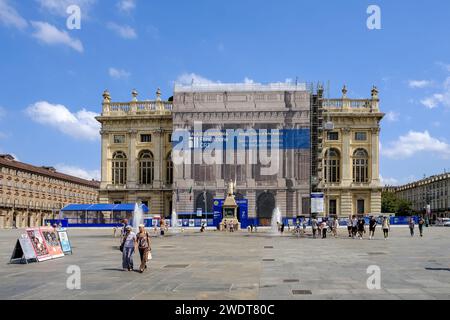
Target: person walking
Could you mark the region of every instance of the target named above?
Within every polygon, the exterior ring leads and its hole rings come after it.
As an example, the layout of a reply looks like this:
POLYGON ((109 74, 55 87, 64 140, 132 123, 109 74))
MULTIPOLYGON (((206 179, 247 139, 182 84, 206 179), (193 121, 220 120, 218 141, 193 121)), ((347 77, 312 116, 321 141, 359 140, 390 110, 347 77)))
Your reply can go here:
POLYGON ((383 220, 382 225, 384 237, 384 238, 386 241, 389 237, 390 226, 389 217, 384 217, 383 220))
POLYGON ((352 235, 353 239, 355 239, 357 234, 358 220, 356 216, 353 216, 352 223, 352 235))
POLYGON ((132 231, 132 227, 128 225, 126 228, 125 234, 123 238, 123 241, 121 246, 122 254, 122 266, 124 271, 129 270, 127 271, 132 271, 133 269, 133 254, 135 250, 136 244, 136 234, 132 231))
POLYGON ((377 223, 377 222, 374 216, 372 216, 369 222, 369 238, 370 240, 374 238, 375 231, 377 223))
POLYGON ((348 235, 350 239, 352 236, 352 220, 350 216, 349 217, 347 220, 347 225, 348 235))
POLYGON ((414 237, 415 222, 413 217, 410 217, 409 222, 409 226, 411 237, 414 237))
POLYGON ((316 218, 313 218, 311 222, 312 230, 313 234, 313 238, 316 238, 316 234, 318 230, 318 222, 316 218))
POLYGON ((365 233, 365 222, 364 217, 360 217, 358 221, 358 228, 357 226, 358 231, 358 235, 360 240, 364 239, 363 238, 363 234, 365 233))
POLYGON ((336 239, 338 235, 339 222, 339 219, 336 217, 333 222, 333 234, 336 239))
POLYGON ((423 229, 425 222, 425 221, 422 216, 421 218, 420 216, 418 224, 419 227, 420 237, 423 237, 423 229))
POLYGON ((326 239, 327 231, 328 227, 327 229, 327 223, 324 219, 321 224, 322 239, 326 239))
POLYGON ((306 230, 307 226, 306 218, 304 218, 302 222, 303 231, 303 235, 306 234, 306 230))
POLYGON ((139 232, 136 237, 137 244, 140 256, 141 262, 139 270, 141 274, 142 273, 147 269, 147 265, 149 253, 151 251, 150 242, 150 237, 143 224, 142 223, 139 227, 139 232))

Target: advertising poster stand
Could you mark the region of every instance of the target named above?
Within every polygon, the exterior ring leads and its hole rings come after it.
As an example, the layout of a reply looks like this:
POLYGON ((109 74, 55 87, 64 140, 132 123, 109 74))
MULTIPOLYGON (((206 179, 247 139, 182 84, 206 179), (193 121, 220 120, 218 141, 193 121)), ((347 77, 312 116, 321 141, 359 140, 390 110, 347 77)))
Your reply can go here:
POLYGON ((18 262, 22 264, 27 264, 30 262, 38 262, 36 255, 31 242, 28 236, 29 235, 23 234, 16 242, 10 261, 10 263, 14 263, 18 262))

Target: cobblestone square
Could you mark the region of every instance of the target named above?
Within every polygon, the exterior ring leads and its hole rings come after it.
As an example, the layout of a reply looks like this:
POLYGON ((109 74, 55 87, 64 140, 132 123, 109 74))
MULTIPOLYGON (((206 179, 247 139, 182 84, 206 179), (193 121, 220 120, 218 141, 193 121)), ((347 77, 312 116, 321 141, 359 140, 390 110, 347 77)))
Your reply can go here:
MULTIPOLYGON (((74 254, 60 259, 26 265, 8 264, 15 242, 21 230, 0 230, 0 299, 177 299, 260 299, 264 300, 315 299, 450 299, 450 228, 426 228, 424 238, 411 238, 407 228, 392 228, 392 237, 386 241, 382 239, 381 230, 377 229, 376 240, 354 240, 346 237, 346 229, 339 229, 339 238, 315 239, 308 237, 299 239, 287 233, 283 236, 274 236, 270 232, 261 230, 252 234, 246 232, 228 233, 210 231, 206 233, 188 232, 152 238, 153 258, 146 273, 128 272, 121 271, 121 254, 118 249, 119 239, 112 239, 112 230, 69 230, 74 254), (67 290, 66 282, 69 275, 66 271, 71 264, 81 267, 81 290, 67 290), (381 290, 369 290, 366 284, 368 277, 367 268, 372 265, 381 267, 381 290)), ((135 267, 139 258, 135 253, 135 267)))

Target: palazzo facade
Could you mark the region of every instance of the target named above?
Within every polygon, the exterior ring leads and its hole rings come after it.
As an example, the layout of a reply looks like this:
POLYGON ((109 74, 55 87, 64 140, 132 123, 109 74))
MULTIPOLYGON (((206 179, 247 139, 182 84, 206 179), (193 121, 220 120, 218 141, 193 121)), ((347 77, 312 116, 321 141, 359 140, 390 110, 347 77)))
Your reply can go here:
POLYGON ((168 217, 175 211, 179 213, 213 212, 213 199, 225 197, 227 183, 233 181, 236 185, 236 197, 248 199, 248 218, 258 218, 261 224, 268 224, 275 208, 279 208, 284 217, 310 216, 310 194, 312 190, 325 193, 325 205, 323 215, 335 215, 345 217, 354 214, 381 214, 381 188, 379 174, 379 142, 380 122, 384 115, 379 108, 378 90, 373 88, 370 99, 349 99, 345 88, 340 99, 323 99, 323 88, 318 95, 304 84, 273 84, 269 85, 251 84, 193 84, 188 86, 176 85, 172 97, 166 101, 162 101, 159 89, 155 101, 139 101, 137 92, 133 90, 131 102, 113 102, 108 91, 103 93, 103 112, 97 119, 102 125, 101 134, 102 140, 102 179, 99 195, 101 203, 125 203, 142 202, 148 205, 151 213, 168 217), (277 130, 283 132, 304 132, 311 138, 306 144, 296 148, 282 147, 277 158, 278 166, 277 171, 269 175, 261 173, 265 165, 254 163, 248 150, 237 150, 232 162, 225 161, 228 151, 223 152, 223 164, 208 164, 192 155, 189 162, 178 163, 173 157, 178 139, 171 138, 180 130, 191 133, 189 145, 204 144, 204 140, 195 137, 198 125, 202 133, 211 130, 222 133, 232 130, 243 133, 277 130))
POLYGON ((99 196, 100 203, 118 204, 123 203, 145 203, 150 209, 152 214, 168 215, 172 212, 173 176, 173 167, 171 159, 172 109, 172 101, 161 101, 161 94, 158 89, 156 100, 152 101, 137 101, 138 93, 134 90, 132 94, 132 100, 128 102, 117 103, 112 101, 108 90, 103 93, 102 115, 96 118, 101 124, 101 182, 99 196))
POLYGON ((344 86, 342 98, 338 99, 323 99, 323 115, 322 152, 321 156, 322 168, 322 177, 319 187, 325 194, 325 213, 333 216, 347 217, 351 215, 381 215, 381 195, 382 189, 380 181, 379 164, 379 144, 380 122, 385 115, 380 113, 378 91, 374 86, 372 90, 370 99, 348 99, 347 94, 347 88, 344 86))

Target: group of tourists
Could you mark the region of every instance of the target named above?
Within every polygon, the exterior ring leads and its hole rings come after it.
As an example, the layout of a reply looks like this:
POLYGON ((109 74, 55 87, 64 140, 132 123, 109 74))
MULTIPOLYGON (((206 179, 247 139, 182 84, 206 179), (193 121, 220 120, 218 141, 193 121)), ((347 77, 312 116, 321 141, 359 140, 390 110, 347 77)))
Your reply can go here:
MULTIPOLYGON (((347 228, 349 237, 355 239, 357 238, 362 240, 366 232, 366 222, 364 217, 351 216, 347 220, 347 228)), ((383 232, 384 239, 387 240, 389 237, 390 226, 390 222, 388 217, 383 217, 382 220, 381 225, 383 232)), ((372 216, 369 221, 369 240, 373 239, 375 235, 376 228, 378 224, 376 217, 372 216)))
MULTIPOLYGON (((411 217, 409 221, 409 226, 411 237, 414 237, 415 233, 414 231, 415 227, 415 221, 413 217, 411 217)), ((426 222, 425 221, 421 216, 418 221, 418 225, 419 229, 420 237, 423 237, 423 228, 426 222)))
MULTIPOLYGON (((349 238, 363 240, 367 234, 367 226, 368 228, 368 239, 370 240, 374 239, 377 227, 379 224, 382 230, 384 239, 388 241, 391 228, 390 223, 390 217, 385 216, 378 219, 374 216, 370 217, 367 224, 365 217, 353 215, 346 220, 346 224, 349 238)), ((320 221, 316 218, 312 218, 310 222, 313 238, 320 238, 324 239, 327 238, 327 234, 331 234, 335 239, 338 235, 338 230, 340 226, 339 218, 324 218, 320 221)), ((307 223, 305 218, 301 221, 297 221, 294 233, 300 236, 306 234, 307 223)), ((423 237, 423 228, 426 222, 421 216, 418 221, 420 237, 423 237)), ((409 221, 409 225, 411 236, 414 236, 414 232, 416 221, 412 216, 409 221)))

